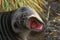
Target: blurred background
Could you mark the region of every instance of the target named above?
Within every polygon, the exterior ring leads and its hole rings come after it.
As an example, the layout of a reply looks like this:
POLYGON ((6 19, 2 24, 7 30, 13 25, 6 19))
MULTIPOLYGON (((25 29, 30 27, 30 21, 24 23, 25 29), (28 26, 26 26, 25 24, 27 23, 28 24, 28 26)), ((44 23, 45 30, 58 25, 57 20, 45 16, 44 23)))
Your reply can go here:
POLYGON ((20 7, 25 6, 29 6, 34 9, 36 10, 36 11, 40 16, 43 20, 44 20, 46 29, 42 32, 41 33, 37 33, 33 32, 34 33, 30 32, 32 33, 28 36, 31 36, 27 38, 30 40, 60 40, 60 0, 0 0, 0 12, 3 12, 15 10, 20 7))

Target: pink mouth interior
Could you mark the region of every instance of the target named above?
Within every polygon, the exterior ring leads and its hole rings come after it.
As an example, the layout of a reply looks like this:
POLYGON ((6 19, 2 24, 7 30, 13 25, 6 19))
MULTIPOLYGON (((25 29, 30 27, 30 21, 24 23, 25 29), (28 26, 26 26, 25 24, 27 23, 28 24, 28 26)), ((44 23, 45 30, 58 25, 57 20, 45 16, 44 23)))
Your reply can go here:
POLYGON ((43 26, 44 25, 40 23, 36 18, 32 17, 33 18, 30 18, 28 23, 31 29, 33 29, 42 30, 43 26))

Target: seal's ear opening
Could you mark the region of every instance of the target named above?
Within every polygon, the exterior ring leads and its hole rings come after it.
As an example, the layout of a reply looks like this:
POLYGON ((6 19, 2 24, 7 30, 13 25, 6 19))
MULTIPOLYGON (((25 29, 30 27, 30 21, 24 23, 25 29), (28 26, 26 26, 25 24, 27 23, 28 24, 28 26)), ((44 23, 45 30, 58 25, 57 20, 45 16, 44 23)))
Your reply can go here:
POLYGON ((18 22, 15 22, 14 25, 15 28, 19 28, 19 26, 20 26, 18 22))
POLYGON ((20 29, 16 23, 14 23, 12 27, 14 32, 17 33, 21 32, 20 31, 20 29))

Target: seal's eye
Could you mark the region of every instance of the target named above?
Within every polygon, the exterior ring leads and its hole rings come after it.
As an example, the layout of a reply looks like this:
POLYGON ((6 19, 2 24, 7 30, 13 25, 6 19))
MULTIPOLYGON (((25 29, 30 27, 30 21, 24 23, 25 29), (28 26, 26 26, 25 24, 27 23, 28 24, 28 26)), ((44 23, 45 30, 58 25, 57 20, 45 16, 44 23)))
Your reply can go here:
POLYGON ((26 11, 27 10, 26 7, 23 7, 19 10, 22 12, 26 11))
POLYGON ((31 29, 42 30, 43 26, 43 24, 38 20, 34 17, 31 17, 28 22, 28 26, 29 25, 31 29))

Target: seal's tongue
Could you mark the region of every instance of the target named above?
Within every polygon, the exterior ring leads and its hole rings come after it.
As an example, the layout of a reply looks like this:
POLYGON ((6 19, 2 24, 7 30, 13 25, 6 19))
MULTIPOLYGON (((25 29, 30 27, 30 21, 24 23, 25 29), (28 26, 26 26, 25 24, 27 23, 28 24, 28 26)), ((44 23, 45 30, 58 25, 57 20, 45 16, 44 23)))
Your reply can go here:
POLYGON ((42 30, 43 26, 44 25, 37 20, 37 19, 32 17, 32 18, 29 19, 29 24, 31 29, 33 29, 42 30))

